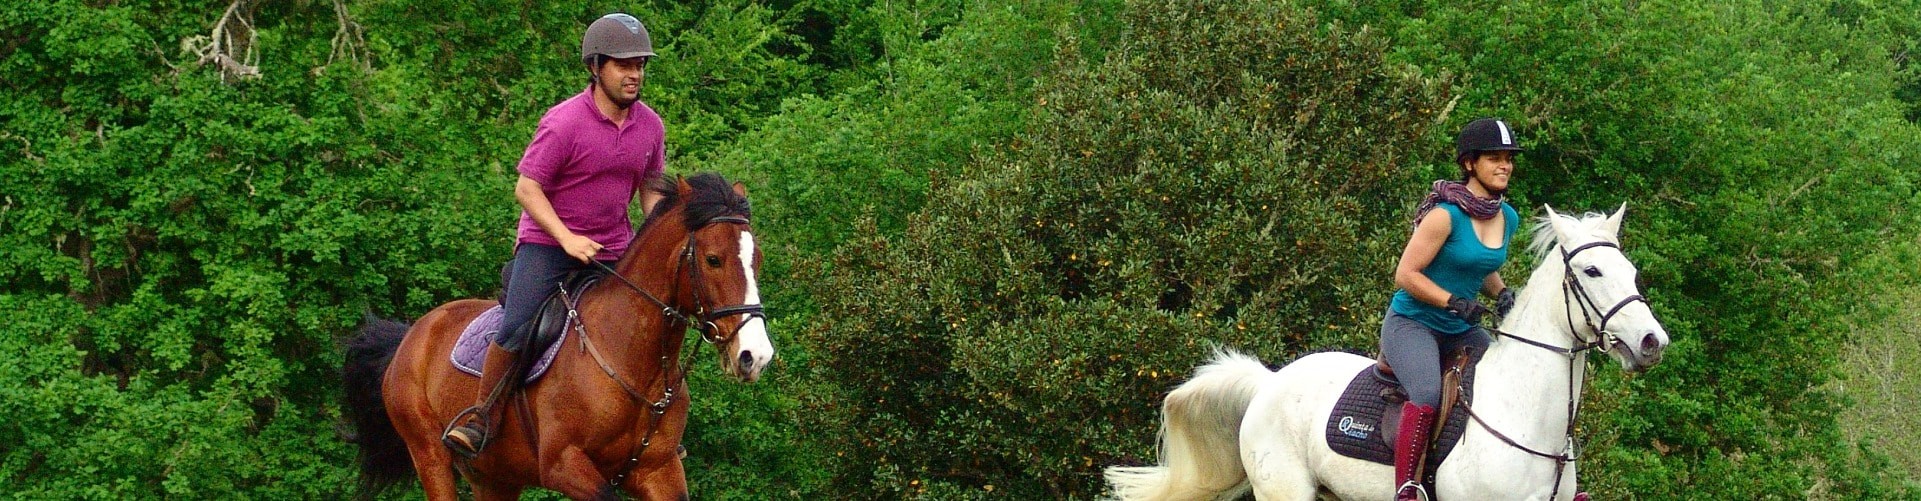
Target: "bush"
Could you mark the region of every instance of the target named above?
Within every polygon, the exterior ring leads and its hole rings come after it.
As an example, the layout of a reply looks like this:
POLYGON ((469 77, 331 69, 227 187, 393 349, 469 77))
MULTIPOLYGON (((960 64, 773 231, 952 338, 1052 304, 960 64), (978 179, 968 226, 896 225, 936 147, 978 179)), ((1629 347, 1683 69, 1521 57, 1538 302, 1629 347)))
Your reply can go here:
POLYGON ((828 443, 839 459, 838 482, 865 497, 946 496, 969 492, 1022 498, 1088 496, 1099 491, 1093 471, 1118 459, 1148 457, 1160 394, 1183 377, 1216 341, 1249 348, 1276 360, 1305 350, 1369 343, 1375 333, 1366 321, 1384 308, 1390 261, 1406 231, 1406 210, 1417 195, 1408 146, 1423 144, 1445 105, 1445 81, 1380 61, 1385 42, 1373 33, 1320 22, 1313 14, 1271 5, 1159 2, 1130 5, 1124 17, 1130 29, 1100 62, 1085 62, 1073 42, 1057 50, 1056 73, 1037 94, 1033 128, 976 160, 957 175, 936 177, 927 204, 898 237, 867 236, 847 244, 811 276, 822 313, 803 339, 817 350, 814 371, 834 388, 810 402, 819 428, 862 431, 835 436, 828 443))

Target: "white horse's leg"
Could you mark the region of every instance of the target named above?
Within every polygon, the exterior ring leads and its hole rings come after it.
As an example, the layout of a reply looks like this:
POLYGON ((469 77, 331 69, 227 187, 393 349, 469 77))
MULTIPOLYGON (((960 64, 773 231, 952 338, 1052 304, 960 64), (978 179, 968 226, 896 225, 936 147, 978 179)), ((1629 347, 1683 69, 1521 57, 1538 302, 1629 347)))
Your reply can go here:
MULTIPOLYGON (((1251 405, 1241 431, 1241 459, 1256 499, 1264 501, 1302 501, 1314 499, 1317 487, 1310 465, 1306 461, 1307 451, 1301 450, 1302 437, 1289 435, 1292 427, 1275 425, 1284 420, 1287 409, 1276 409, 1283 399, 1271 398, 1257 398, 1251 405)), ((1277 391, 1275 395, 1286 397, 1290 396, 1277 391)))
POLYGON ((1372 362, 1366 358, 1344 353, 1321 353, 1306 356, 1280 369, 1271 380, 1270 389, 1261 393, 1250 404, 1241 429, 1242 458, 1257 498, 1264 500, 1313 500, 1323 485, 1347 477, 1348 473, 1327 470, 1328 462, 1346 459, 1335 455, 1322 436, 1324 426, 1333 407, 1353 375, 1372 362))

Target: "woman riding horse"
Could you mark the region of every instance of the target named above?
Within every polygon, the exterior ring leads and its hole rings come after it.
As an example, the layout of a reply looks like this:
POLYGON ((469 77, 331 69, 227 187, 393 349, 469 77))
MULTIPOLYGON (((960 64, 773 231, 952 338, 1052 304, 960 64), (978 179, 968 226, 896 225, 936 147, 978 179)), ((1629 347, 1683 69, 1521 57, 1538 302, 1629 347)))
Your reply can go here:
POLYGON ((1465 179, 1461 183, 1438 179, 1415 213, 1413 231, 1393 275, 1400 289, 1394 294, 1382 324, 1381 352, 1407 392, 1394 453, 1398 501, 1427 498, 1415 472, 1425 453, 1441 396, 1441 357, 1463 346, 1485 351, 1490 336, 1479 325, 1480 317, 1489 310, 1474 298, 1477 290, 1496 298, 1495 313, 1505 316, 1515 300, 1497 271, 1507 259, 1508 245, 1518 225, 1518 214, 1505 200, 1514 166, 1514 156, 1521 150, 1506 122, 1487 117, 1468 123, 1456 138, 1456 161, 1465 179), (1446 217, 1426 217, 1438 209, 1446 217))
MULTIPOLYGON (((1659 363, 1669 338, 1636 286, 1637 271, 1618 244, 1624 207, 1610 215, 1561 216, 1548 207, 1530 248, 1539 261, 1483 356, 1455 411, 1465 424, 1446 459, 1435 467, 1434 495, 1449 499, 1489 499, 1586 500, 1576 486, 1578 453, 1575 430, 1589 351, 1603 352, 1620 361, 1623 371, 1640 372, 1659 363)), ((1391 458, 1335 448, 1338 437, 1358 438, 1369 447, 1383 439, 1358 406, 1376 409, 1388 399, 1376 390, 1352 392, 1374 381, 1375 360, 1341 351, 1306 354, 1275 371, 1255 358, 1219 348, 1213 359, 1163 399, 1158 465, 1109 467, 1105 475, 1117 498, 1125 500, 1236 499, 1249 490, 1264 501, 1311 500, 1325 494, 1348 500, 1387 500, 1398 495, 1391 458)))

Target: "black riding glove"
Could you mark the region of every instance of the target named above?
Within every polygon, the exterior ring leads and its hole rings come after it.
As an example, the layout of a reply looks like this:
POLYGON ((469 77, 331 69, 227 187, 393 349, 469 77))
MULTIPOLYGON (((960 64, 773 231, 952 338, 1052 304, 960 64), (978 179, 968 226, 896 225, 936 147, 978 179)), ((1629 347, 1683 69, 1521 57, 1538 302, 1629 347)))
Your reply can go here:
POLYGON ((1511 288, 1503 288, 1496 296, 1494 311, 1498 316, 1505 318, 1512 309, 1515 303, 1515 295, 1511 288))
POLYGON ((1487 308, 1475 299, 1451 296, 1448 302, 1448 312, 1464 320, 1472 325, 1479 325, 1481 316, 1488 312, 1487 308))

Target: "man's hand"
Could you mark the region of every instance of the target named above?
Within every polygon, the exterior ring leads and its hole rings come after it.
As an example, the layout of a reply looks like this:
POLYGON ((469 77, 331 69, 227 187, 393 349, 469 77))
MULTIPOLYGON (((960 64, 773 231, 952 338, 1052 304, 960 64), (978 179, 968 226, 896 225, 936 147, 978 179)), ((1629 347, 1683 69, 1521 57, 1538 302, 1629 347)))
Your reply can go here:
POLYGON ((577 259, 584 263, 590 263, 604 247, 600 244, 588 238, 571 234, 566 236, 557 238, 563 249, 568 255, 577 259))

